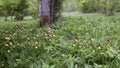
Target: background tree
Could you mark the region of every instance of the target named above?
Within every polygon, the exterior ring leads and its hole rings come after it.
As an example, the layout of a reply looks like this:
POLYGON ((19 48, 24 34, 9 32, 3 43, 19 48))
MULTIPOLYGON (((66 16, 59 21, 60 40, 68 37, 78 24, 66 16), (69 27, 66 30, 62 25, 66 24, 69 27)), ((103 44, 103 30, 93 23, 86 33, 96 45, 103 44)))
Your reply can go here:
POLYGON ((23 20, 23 19, 27 12, 28 4, 27 0, 17 0, 16 3, 15 10, 14 8, 15 14, 15 19, 18 20, 23 20))
POLYGON ((5 17, 5 20, 7 20, 7 17, 10 16, 11 16, 11 20, 13 16, 15 16, 15 20, 23 20, 24 17, 26 12, 27 12, 27 9, 29 5, 28 4, 27 0, 2 0, 2 4, 0 4, 1 14, 1 15, 5 17))
POLYGON ((15 3, 13 1, 9 0, 4 0, 1 6, 0 5, 1 11, 1 15, 5 17, 4 21, 5 20, 6 21, 8 16, 11 16, 11 20, 13 15, 14 15, 14 9, 15 3))

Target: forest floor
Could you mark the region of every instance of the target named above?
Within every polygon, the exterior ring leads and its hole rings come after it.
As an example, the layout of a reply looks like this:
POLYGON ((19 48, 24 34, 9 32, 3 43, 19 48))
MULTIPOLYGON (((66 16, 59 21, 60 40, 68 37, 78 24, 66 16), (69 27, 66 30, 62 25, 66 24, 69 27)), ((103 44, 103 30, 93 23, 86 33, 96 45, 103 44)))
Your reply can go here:
POLYGON ((120 15, 118 12, 116 15, 112 16, 107 16, 100 14, 92 14, 72 13, 68 13, 70 14, 63 13, 64 16, 58 21, 54 24, 52 24, 52 29, 49 31, 43 28, 40 28, 39 25, 38 20, 27 20, 29 19, 22 21, 0 21, 0 68, 4 67, 9 68, 13 68, 17 67, 22 68, 119 68, 120 66, 120 15))

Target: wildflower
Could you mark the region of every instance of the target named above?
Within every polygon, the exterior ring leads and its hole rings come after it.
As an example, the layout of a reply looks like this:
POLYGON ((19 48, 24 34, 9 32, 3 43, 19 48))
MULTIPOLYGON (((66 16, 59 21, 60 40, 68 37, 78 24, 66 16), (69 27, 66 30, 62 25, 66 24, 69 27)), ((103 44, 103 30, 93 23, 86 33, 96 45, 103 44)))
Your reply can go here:
POLYGON ((15 34, 17 33, 13 33, 13 36, 17 35, 15 34))
POLYGON ((50 37, 53 37, 51 36, 53 35, 49 34, 50 37))
POLYGON ((8 50, 7 52, 10 53, 12 51, 8 50))
POLYGON ((38 44, 38 42, 35 42, 35 44, 38 44))
POLYGON ((92 50, 93 54, 95 51, 96 50, 92 50))
POLYGON ((2 64, 2 67, 4 67, 4 64, 2 64))
POLYGON ((17 45, 20 45, 18 42, 17 45))
POLYGON ((9 37, 5 37, 6 40, 10 41, 10 38, 9 37))
POLYGON ((52 36, 55 37, 55 35, 52 36))
POLYGON ((5 33, 8 33, 8 31, 5 31, 5 33))
POLYGON ((107 44, 110 45, 112 44, 112 40, 108 40, 107 44))
POLYGON ((27 39, 28 40, 30 40, 29 36, 27 39))
POLYGON ((35 46, 36 50, 38 47, 39 46, 35 46))
POLYGON ((37 37, 33 37, 34 41, 36 38, 37 37))
POLYGON ((5 33, 3 33, 3 36, 5 36, 5 33))
POLYGON ((16 28, 19 28, 19 26, 20 25, 16 24, 16 28))
POLYGON ((52 41, 52 39, 49 39, 49 41, 52 41))
POLYGON ((77 42, 79 40, 76 39, 75 41, 77 42))
POLYGON ((7 44, 5 44, 5 46, 10 46, 7 44))
POLYGON ((24 29, 26 26, 24 23, 23 25, 24 29))
POLYGON ((46 39, 50 39, 48 37, 44 37, 46 39))
POLYGON ((11 43, 10 41, 10 45, 13 45, 12 41, 11 43))
POLYGON ((27 43, 30 45, 30 42, 27 43))
POLYGON ((101 46, 100 46, 96 49, 101 50, 101 46))
POLYGON ((92 39, 91 37, 91 41, 94 41, 93 37, 92 39))
POLYGON ((74 47, 77 45, 73 44, 74 47))
POLYGON ((86 40, 83 41, 86 43, 86 40))
POLYGON ((47 36, 46 32, 44 35, 47 36))
POLYGON ((39 37, 39 35, 36 35, 36 37, 39 37))

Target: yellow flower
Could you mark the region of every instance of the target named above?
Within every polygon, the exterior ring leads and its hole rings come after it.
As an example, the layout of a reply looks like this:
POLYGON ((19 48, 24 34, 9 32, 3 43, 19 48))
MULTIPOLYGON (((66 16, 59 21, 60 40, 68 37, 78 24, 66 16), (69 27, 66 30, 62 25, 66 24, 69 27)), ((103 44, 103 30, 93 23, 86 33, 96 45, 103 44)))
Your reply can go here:
POLYGON ((17 33, 13 33, 13 36, 17 35, 15 34, 17 33))
POLYGON ((34 41, 36 38, 37 37, 33 37, 34 41))
POLYGON ((18 42, 17 45, 20 45, 18 42))
POLYGON ((10 53, 12 51, 8 50, 7 52, 10 53))
POLYGON ((96 50, 92 50, 93 54, 95 51, 96 50))
POLYGON ((47 36, 46 32, 44 35, 47 36))
POLYGON ((50 37, 53 37, 51 36, 53 35, 49 34, 50 37))
POLYGON ((7 44, 5 44, 5 46, 10 46, 7 44))
POLYGON ((36 37, 39 37, 39 35, 36 35, 36 37))
POLYGON ((55 37, 55 35, 52 36, 55 37))
POLYGON ((76 39, 75 41, 77 42, 79 40, 76 39))
POLYGON ((39 47, 35 46, 36 49, 39 47))
POLYGON ((86 40, 83 41, 86 43, 86 40))
POLYGON ((27 43, 30 45, 30 42, 27 43))
POLYGON ((10 38, 9 37, 5 37, 6 40, 10 41, 10 38))
POLYGON ((3 37, 5 34, 6 33, 3 33, 3 37))
POLYGON ((11 43, 10 41, 10 45, 13 45, 12 41, 11 43))
POLYGON ((38 44, 38 42, 35 42, 35 44, 38 44))
POLYGON ((52 41, 52 39, 49 39, 49 41, 52 41))
POLYGON ((2 64, 2 67, 4 67, 4 64, 2 64))
POLYGON ((27 39, 28 40, 30 40, 29 36, 27 39))
POLYGON ((91 37, 91 41, 94 41, 93 37, 92 39, 91 37))
POLYGON ((77 45, 73 44, 74 47, 77 45))
POLYGON ((96 49, 101 50, 101 46, 100 46, 96 49))
POLYGON ((8 31, 5 31, 5 33, 8 33, 8 31))

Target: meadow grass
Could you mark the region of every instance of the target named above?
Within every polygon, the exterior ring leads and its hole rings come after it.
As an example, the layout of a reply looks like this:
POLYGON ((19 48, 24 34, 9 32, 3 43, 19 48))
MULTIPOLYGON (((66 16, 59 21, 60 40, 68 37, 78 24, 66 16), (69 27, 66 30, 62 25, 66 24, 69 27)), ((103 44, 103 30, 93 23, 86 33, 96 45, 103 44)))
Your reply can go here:
POLYGON ((64 14, 63 18, 62 18, 58 21, 56 23, 52 24, 52 28, 53 29, 49 30, 39 27, 39 23, 38 20, 34 20, 14 21, 4 21, 0 22, 0 57, 1 62, 0 63, 0 67, 13 68, 63 68, 119 68, 120 66, 120 15, 119 13, 114 16, 107 16, 100 14, 82 14, 77 12, 77 13, 64 14))

